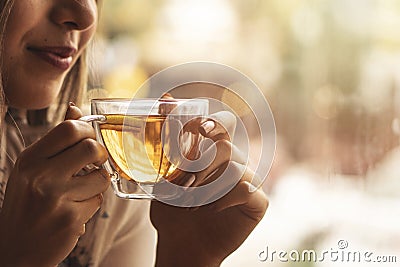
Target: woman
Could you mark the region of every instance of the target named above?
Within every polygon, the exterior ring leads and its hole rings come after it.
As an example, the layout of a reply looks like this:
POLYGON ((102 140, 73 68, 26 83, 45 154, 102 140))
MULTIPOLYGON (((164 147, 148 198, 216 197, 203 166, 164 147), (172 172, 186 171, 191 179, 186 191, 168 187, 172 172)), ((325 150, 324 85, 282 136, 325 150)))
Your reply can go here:
MULTIPOLYGON (((58 123, 68 101, 80 102, 86 79, 85 49, 96 29, 97 19, 97 2, 93 0, 0 0, 1 42, 1 91, 3 91, 1 123, 2 136, 1 141, 0 206, 0 266, 150 266, 155 263, 152 253, 155 247, 155 226, 158 236, 155 266, 216 266, 242 243, 264 214, 268 204, 265 195, 259 190, 249 193, 249 181, 252 177, 251 171, 246 169, 245 174, 232 191, 215 203, 192 210, 169 206, 156 202, 134 201, 119 200, 109 189, 109 175, 102 169, 96 169, 77 175, 85 166, 92 164, 99 166, 107 160, 107 152, 95 139, 94 131, 89 125, 78 120, 82 115, 79 109, 72 103, 68 105, 64 121, 58 123), (52 115, 51 122, 46 121, 52 115)), ((203 135, 218 142, 220 149, 216 160, 207 171, 208 173, 229 162, 231 153, 222 153, 230 149, 229 137, 217 121, 223 120, 227 127, 234 127, 235 121, 228 115, 222 113, 203 123, 199 128, 203 135)), ((195 173, 196 184, 204 184, 207 172, 195 173)), ((243 166, 234 163, 239 174, 243 166)))

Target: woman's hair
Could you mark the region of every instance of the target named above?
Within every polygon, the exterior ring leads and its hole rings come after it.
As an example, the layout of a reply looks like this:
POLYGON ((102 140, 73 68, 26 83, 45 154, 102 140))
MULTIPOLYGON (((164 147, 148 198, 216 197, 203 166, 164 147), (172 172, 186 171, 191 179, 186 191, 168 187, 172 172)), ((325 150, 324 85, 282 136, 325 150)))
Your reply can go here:
MULTIPOLYGON (((86 49, 85 49, 73 67, 69 72, 64 80, 57 102, 54 107, 55 111, 54 116, 51 120, 52 121, 61 119, 65 111, 66 104, 71 101, 77 103, 75 104, 80 105, 82 101, 82 96, 87 84, 87 62, 86 49)), ((15 0, 0 0, 0 65, 3 57, 2 55, 7 21, 13 4, 15 0)), ((47 112, 49 108, 46 108, 41 110, 34 110, 28 111, 27 116, 28 122, 33 125, 47 124, 47 112)), ((6 99, 3 86, 3 79, 1 71, 0 72, 0 126, 2 126, 4 115, 6 111, 5 109, 6 99)))
MULTIPOLYGON (((0 0, 0 64, 2 64, 2 60, 3 56, 2 55, 3 51, 4 37, 6 26, 7 19, 11 9, 14 0, 0 0)), ((3 85, 3 79, 1 71, 0 72, 0 128, 2 125, 5 112, 5 99, 3 85)))

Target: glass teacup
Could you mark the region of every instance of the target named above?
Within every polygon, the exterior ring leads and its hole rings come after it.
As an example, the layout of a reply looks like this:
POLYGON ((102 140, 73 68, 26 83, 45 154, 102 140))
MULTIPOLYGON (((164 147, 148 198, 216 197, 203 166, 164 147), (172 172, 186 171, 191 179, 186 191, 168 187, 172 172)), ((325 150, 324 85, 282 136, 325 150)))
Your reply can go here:
POLYGON ((91 111, 92 115, 83 117, 80 119, 89 122, 93 122, 97 140, 106 147, 109 157, 103 167, 110 173, 113 189, 117 196, 128 199, 169 199, 178 198, 182 192, 182 178, 186 173, 179 167, 184 163, 196 159, 199 155, 199 144, 202 138, 196 127, 208 112, 208 100, 202 99, 119 99, 107 98, 105 99, 92 99, 91 104, 91 111), (179 180, 179 184, 174 182, 179 180))

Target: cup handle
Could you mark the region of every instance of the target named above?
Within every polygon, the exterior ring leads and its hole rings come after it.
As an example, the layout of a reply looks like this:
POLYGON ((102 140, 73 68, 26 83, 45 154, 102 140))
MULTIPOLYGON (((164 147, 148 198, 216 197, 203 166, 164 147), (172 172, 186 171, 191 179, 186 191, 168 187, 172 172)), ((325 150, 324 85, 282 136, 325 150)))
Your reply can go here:
MULTIPOLYGON (((79 119, 81 121, 83 121, 88 123, 95 122, 106 122, 107 120, 106 116, 102 115, 87 115, 89 116, 84 116, 79 119)), ((116 184, 119 180, 119 176, 117 172, 116 171, 112 171, 110 167, 108 167, 104 168, 108 171, 111 177, 111 180, 115 189, 116 185, 116 184)), ((88 168, 94 168, 90 165, 94 165, 92 164, 85 166, 86 170, 88 168)), ((105 166, 105 164, 102 165, 105 166)), ((97 133, 96 134, 97 136, 97 133)))
POLYGON ((87 115, 89 116, 84 116, 79 119, 81 121, 88 122, 86 123, 93 122, 106 122, 107 120, 106 116, 102 115, 87 115))
MULTIPOLYGON (((106 117, 103 115, 87 115, 89 116, 84 116, 77 120, 83 121, 87 123, 94 122, 104 122, 106 121, 106 117)), ((87 164, 82 170, 78 171, 75 175, 85 175, 83 174, 88 173, 92 170, 95 169, 99 169, 99 167, 98 167, 93 164, 87 164)))

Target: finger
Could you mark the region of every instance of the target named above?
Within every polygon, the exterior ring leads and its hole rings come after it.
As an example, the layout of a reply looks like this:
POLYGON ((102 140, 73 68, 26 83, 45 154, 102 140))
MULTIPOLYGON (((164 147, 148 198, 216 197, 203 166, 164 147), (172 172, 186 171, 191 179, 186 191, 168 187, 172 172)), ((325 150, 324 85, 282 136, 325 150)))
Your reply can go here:
POLYGON ((254 186, 250 183, 246 181, 240 181, 228 194, 217 201, 213 204, 213 208, 218 212, 222 211, 229 208, 237 206, 249 217, 256 220, 260 220, 263 216, 269 204, 268 200, 265 194, 261 189, 253 190, 254 186))
POLYGON ((76 173, 86 166, 86 165, 93 164, 97 166, 100 166, 107 160, 108 156, 106 149, 101 144, 94 140, 89 138, 87 138, 69 148, 61 153, 51 158, 51 164, 54 166, 58 166, 58 168, 53 168, 60 172, 62 172, 70 176, 74 175, 76 173))
POLYGON ((41 139, 32 145, 29 149, 33 154, 40 155, 44 157, 49 158, 54 156, 66 149, 76 144, 82 140, 86 138, 90 138, 95 139, 95 134, 94 130, 90 125, 85 122, 76 120, 66 120, 58 125, 54 128, 41 139))
POLYGON ((77 213, 79 217, 78 222, 80 224, 84 224, 88 222, 94 215, 97 212, 101 205, 103 201, 103 196, 102 194, 98 194, 89 199, 79 202, 73 202, 73 204, 74 208, 78 209, 79 213, 78 211, 77 213))
POLYGON ((67 184, 67 191, 66 196, 67 194, 68 199, 79 202, 88 200, 106 191, 110 184, 110 177, 107 171, 103 169, 99 169, 93 171, 90 173, 83 176, 73 177, 67 184))
POLYGON ((66 113, 64 120, 76 120, 82 117, 83 115, 80 109, 78 107, 77 108, 73 102, 70 102, 67 110, 66 113))
POLYGON ((192 185, 195 181, 195 175, 191 173, 181 172, 183 173, 176 178, 172 180, 168 180, 172 183, 176 185, 182 186, 184 187, 188 187, 192 185))
POLYGON ((52 221, 52 226, 56 227, 58 233, 63 229, 69 233, 73 233, 78 237, 84 234, 85 230, 84 224, 88 222, 93 216, 97 211, 103 202, 103 198, 102 193, 84 201, 79 202, 71 201, 67 203, 59 210, 52 221))
POLYGON ((209 160, 212 156, 215 159, 203 170, 195 174, 197 180, 191 186, 197 186, 204 183, 209 175, 213 173, 225 163, 229 161, 233 161, 242 164, 247 164, 246 159, 242 155, 238 148, 228 141, 224 140, 219 140, 215 142, 215 147, 210 147, 201 155, 200 159, 203 158, 209 160))
MULTIPOLYGON (((188 192, 187 197, 190 193, 190 197, 196 205, 200 205, 212 202, 222 197, 228 193, 241 180, 244 175, 246 171, 246 167, 236 162, 232 161, 225 163, 222 167, 218 169, 206 180, 207 184, 202 186, 198 188, 194 187, 191 187, 185 191, 188 192)), ((183 203, 186 205, 190 205, 190 203, 183 203)))
POLYGON ((201 124, 199 128, 199 132, 204 136, 210 138, 215 141, 223 139, 231 141, 233 138, 234 131, 236 127, 236 117, 230 112, 226 111, 222 111, 213 114, 201 124))

